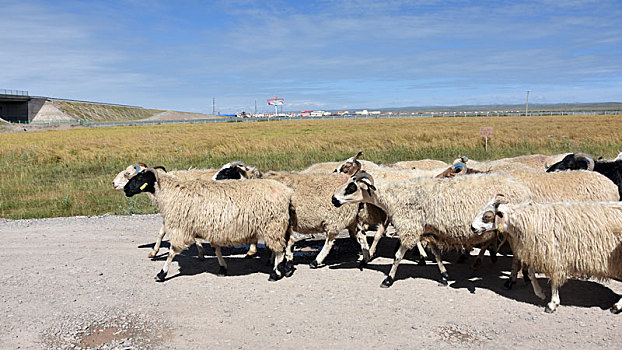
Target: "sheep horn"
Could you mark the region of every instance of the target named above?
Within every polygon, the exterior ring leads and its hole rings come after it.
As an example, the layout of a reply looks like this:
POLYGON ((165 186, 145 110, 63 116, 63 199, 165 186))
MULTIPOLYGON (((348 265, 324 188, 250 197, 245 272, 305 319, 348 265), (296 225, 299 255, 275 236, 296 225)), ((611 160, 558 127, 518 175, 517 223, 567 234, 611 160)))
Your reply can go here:
POLYGON ((153 169, 161 169, 165 172, 167 172, 166 168, 164 166, 158 165, 159 166, 154 166, 153 169))
POLYGON ((575 159, 578 161, 585 161, 587 164, 587 170, 592 171, 594 170, 594 164, 595 164, 593 159, 589 154, 583 153, 575 153, 575 159))
POLYGON ((363 151, 362 150, 358 152, 353 158, 353 159, 355 162, 358 158, 359 157, 362 155, 363 155, 363 151))

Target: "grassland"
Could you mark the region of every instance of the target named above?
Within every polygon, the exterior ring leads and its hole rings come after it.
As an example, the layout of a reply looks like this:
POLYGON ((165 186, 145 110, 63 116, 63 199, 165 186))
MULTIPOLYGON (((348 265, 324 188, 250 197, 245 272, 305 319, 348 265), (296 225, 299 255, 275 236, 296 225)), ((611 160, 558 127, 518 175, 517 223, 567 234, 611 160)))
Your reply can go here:
POLYGON ((548 154, 581 151, 597 156, 614 157, 622 150, 622 116, 487 117, 483 118, 415 118, 393 119, 285 121, 100 128, 88 128, 8 134, 0 134, 0 218, 32 218, 81 215, 150 213, 155 211, 145 195, 126 198, 122 193, 112 190, 112 178, 127 165, 141 161, 151 165, 165 165, 167 169, 216 168, 229 161, 238 159, 264 170, 297 170, 316 162, 343 160, 361 149, 365 151, 364 158, 379 163, 391 163, 401 160, 431 158, 449 161, 462 154, 478 160, 494 159, 535 153, 548 154), (479 127, 493 126, 496 134, 490 139, 488 153, 484 149, 484 140, 479 135, 479 127))

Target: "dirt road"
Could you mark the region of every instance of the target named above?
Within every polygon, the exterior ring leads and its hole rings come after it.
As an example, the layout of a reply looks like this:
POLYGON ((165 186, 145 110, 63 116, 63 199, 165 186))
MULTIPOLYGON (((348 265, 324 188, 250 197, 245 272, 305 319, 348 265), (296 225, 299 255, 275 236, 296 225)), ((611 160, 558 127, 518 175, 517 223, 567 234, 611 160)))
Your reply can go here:
MULTIPOLYGON (((0 235, 5 246, 0 279, 0 349, 74 348, 131 349, 155 348, 192 349, 304 349, 523 348, 620 348, 622 315, 613 315, 607 309, 621 297, 622 282, 569 281, 560 291, 562 304, 554 314, 544 314, 544 304, 522 280, 509 292, 502 287, 510 266, 510 258, 503 257, 493 266, 488 259, 477 273, 472 273, 467 264, 453 264, 455 255, 447 255, 450 286, 441 288, 436 281, 439 275, 436 265, 418 266, 409 258, 400 266, 394 286, 388 289, 378 287, 390 266, 394 240, 385 237, 378 247, 380 256, 361 272, 357 267, 356 245, 347 238, 338 241, 324 268, 313 270, 308 267, 312 256, 302 253, 296 256, 297 269, 292 277, 268 283, 269 268, 264 250, 261 258, 243 259, 241 249, 228 250, 229 277, 217 277, 218 265, 211 248, 207 248, 208 257, 202 262, 197 260, 195 247, 185 251, 172 265, 168 280, 159 284, 152 279, 160 269, 167 251, 166 246, 154 261, 147 258, 161 222, 159 215, 84 217, 13 221, 0 219, 0 235)), ((307 243, 303 249, 312 251, 317 247, 307 243)))

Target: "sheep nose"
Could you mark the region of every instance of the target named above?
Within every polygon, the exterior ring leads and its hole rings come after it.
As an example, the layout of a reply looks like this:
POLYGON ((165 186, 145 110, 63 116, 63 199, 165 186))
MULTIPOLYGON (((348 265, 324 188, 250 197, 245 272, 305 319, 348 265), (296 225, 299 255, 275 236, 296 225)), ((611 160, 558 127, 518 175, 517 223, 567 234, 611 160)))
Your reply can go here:
POLYGON ((333 195, 331 200, 333 205, 338 208, 339 207, 342 205, 338 199, 333 195))
POLYGON ((472 224, 471 226, 471 230, 473 233, 477 233, 478 232, 477 228, 475 228, 472 224))

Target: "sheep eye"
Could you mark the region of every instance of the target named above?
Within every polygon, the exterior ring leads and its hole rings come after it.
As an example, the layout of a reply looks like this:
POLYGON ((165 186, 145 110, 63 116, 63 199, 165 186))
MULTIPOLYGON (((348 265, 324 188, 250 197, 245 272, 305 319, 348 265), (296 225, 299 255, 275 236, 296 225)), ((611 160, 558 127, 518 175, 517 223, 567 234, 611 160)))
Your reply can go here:
POLYGON ((351 183, 346 187, 345 192, 345 194, 348 195, 353 193, 357 191, 358 189, 357 185, 355 183, 351 183))
POLYGON ((494 219, 494 214, 491 212, 486 212, 483 216, 483 222, 485 223, 489 223, 493 221, 494 219))

